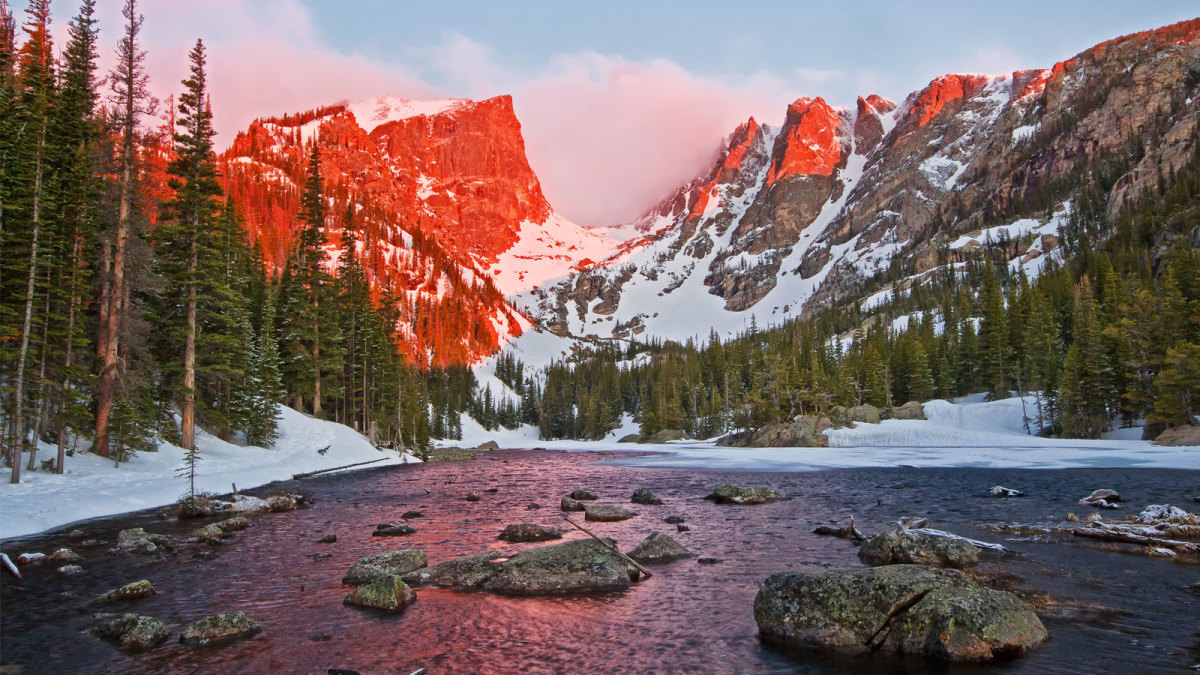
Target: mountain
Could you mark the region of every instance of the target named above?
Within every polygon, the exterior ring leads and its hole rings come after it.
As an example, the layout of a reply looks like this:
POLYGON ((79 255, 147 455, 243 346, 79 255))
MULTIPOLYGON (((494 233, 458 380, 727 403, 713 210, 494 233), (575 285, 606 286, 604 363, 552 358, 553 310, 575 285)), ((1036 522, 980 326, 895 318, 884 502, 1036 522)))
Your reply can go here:
POLYGON ((363 102, 347 103, 253 122, 219 158, 225 187, 241 207, 250 236, 272 269, 282 267, 298 235, 299 202, 309 150, 314 143, 320 148, 325 189, 332 216, 325 233, 332 259, 345 247, 343 237, 352 223, 356 250, 381 301, 392 302, 399 308, 406 351, 414 362, 471 363, 494 352, 499 346, 528 327, 528 322, 503 298, 549 279, 563 276, 589 258, 604 258, 617 244, 605 234, 576 225, 553 210, 527 160, 521 130, 508 95, 477 102, 466 100, 414 101, 386 96, 363 102))
POLYGON ((999 243, 1010 265, 1034 275, 1055 250, 1080 209, 1101 209, 1113 215, 1194 158, 1200 133, 1200 23, 1199 19, 1107 41, 1049 68, 999 75, 945 74, 897 103, 873 95, 858 99, 855 110, 835 108, 820 98, 800 98, 788 107, 782 126, 763 125, 752 118, 731 133, 710 170, 678 189, 638 221, 624 227, 639 234, 610 257, 551 286, 524 293, 517 301, 542 327, 563 336, 600 338, 646 336, 680 339, 782 322, 818 305, 856 299, 868 304, 917 285, 940 269, 962 262, 978 247, 999 243))

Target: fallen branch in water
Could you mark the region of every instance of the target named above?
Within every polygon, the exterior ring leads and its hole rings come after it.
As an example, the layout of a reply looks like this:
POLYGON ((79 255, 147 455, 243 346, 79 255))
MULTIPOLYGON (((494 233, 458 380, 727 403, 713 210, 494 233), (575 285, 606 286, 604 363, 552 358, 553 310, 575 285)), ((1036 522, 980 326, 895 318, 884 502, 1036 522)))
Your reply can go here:
POLYGON ((829 536, 835 536, 840 538, 849 539, 851 538, 860 541, 865 540, 869 538, 858 530, 855 525, 855 519, 851 514, 849 526, 840 528, 825 525, 819 526, 814 530, 814 534, 829 536))
POLYGON ((1102 523, 1094 523, 1087 527, 1076 528, 1072 531, 1076 536, 1111 541, 1154 547, 1168 548, 1177 552, 1193 555, 1200 555, 1200 544, 1137 534, 1119 529, 1102 523))
POLYGON ((21 575, 18 569, 6 553, 0 553, 0 561, 2 561, 5 569, 17 578, 20 579, 21 575))
POLYGON ((615 546, 610 544, 587 529, 571 520, 565 512, 562 516, 567 523, 578 529, 591 537, 619 556, 625 561, 643 574, 647 579, 653 575, 646 568, 623 553, 615 546))
POLYGON ((1004 546, 972 539, 944 531, 924 527, 920 528, 904 529, 903 531, 916 534, 964 541, 979 549, 984 550, 1004 553, 1010 551, 1004 546))
POLYGON ((326 473, 354 467, 376 463, 389 458, 383 458, 361 462, 320 470, 295 474, 291 477, 296 480, 302 479, 326 473))

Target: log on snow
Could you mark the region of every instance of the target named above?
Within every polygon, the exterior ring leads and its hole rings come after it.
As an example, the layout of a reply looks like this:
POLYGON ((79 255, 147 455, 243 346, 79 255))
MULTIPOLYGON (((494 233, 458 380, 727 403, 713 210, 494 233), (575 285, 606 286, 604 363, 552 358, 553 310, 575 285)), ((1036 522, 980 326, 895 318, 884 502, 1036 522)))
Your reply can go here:
POLYGON ((376 463, 389 458, 383 458, 361 462, 325 469, 314 471, 295 474, 291 477, 296 480, 302 479, 326 473, 354 467, 376 463))

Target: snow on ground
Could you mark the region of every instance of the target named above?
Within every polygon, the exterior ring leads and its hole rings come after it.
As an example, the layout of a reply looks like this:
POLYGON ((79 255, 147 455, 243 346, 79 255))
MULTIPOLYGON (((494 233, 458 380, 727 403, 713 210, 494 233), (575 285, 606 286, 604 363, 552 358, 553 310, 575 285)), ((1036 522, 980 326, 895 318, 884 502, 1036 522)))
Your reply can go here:
MULTIPOLYGON (((0 469, 0 539, 30 534, 87 519, 167 505, 175 502, 189 489, 186 478, 174 475, 183 465, 184 449, 164 442, 157 452, 140 452, 114 470, 112 461, 85 452, 66 459, 66 474, 60 475, 44 471, 22 471, 22 483, 8 484, 10 469, 0 469)), ((236 482, 239 489, 250 489, 273 481, 290 479, 293 474, 342 466, 358 462, 384 459, 371 467, 419 461, 416 457, 376 449, 366 438, 344 425, 318 420, 281 406, 280 437, 272 449, 230 444, 200 431, 196 436, 201 460, 197 463, 196 490, 215 493, 228 493, 236 482)), ((38 449, 40 459, 54 458, 57 450, 44 444, 38 449)))
POLYGON ((520 227, 519 240, 499 256, 494 266, 480 260, 480 266, 491 271, 493 281, 503 295, 511 296, 566 277, 584 260, 600 261, 610 256, 618 247, 621 242, 606 235, 604 231, 582 227, 554 211, 543 223, 523 222, 520 227))
MULTIPOLYGON (((617 450, 654 453, 638 457, 624 457, 612 461, 627 466, 762 471, 804 471, 831 468, 918 466, 925 467, 1033 468, 1038 469, 1139 467, 1200 470, 1200 447, 1163 447, 1131 438, 1133 430, 1119 430, 1103 440, 1048 439, 1025 433, 1020 397, 985 403, 979 395, 951 401, 936 400, 923 404, 927 420, 886 420, 880 424, 858 424, 856 428, 828 430, 830 448, 729 448, 716 446, 715 439, 654 444, 618 444, 614 441, 629 433, 637 433, 637 425, 626 416, 622 427, 597 442, 539 440, 536 428, 525 426, 517 430, 486 431, 467 417, 463 417, 463 440, 442 443, 470 447, 493 439, 503 448, 542 448, 571 451, 617 450)), ((1027 396, 1024 407, 1032 419, 1036 414, 1034 399, 1027 396)))

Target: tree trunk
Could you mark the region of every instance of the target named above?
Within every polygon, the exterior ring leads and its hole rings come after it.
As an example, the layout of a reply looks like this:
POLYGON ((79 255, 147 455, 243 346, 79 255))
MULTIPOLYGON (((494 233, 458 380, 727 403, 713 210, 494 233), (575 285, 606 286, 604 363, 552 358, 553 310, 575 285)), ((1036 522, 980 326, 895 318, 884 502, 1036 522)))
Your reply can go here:
MULTIPOLYGON (((321 371, 319 359, 320 350, 319 349, 320 340, 319 327, 319 321, 314 317, 314 341, 312 349, 314 374, 313 411, 313 416, 320 418, 322 408, 321 401, 321 371)), ((318 308, 319 302, 314 299, 314 311, 318 308)))
POLYGON ((40 231, 40 215, 42 180, 42 169, 41 160, 42 144, 39 140, 37 148, 35 170, 35 180, 33 196, 32 223, 29 262, 22 332, 16 373, 14 422, 17 433, 17 439, 10 451, 12 469, 9 483, 20 483, 22 448, 26 441, 26 433, 23 416, 24 412, 23 407, 25 370, 28 353, 38 256, 38 242, 40 231))
POLYGON ((195 276, 198 264, 198 244, 196 240, 200 224, 195 223, 191 244, 187 292, 187 304, 186 313, 187 329, 185 339, 184 370, 184 394, 181 418, 181 447, 188 450, 194 450, 196 337, 197 323, 197 293, 195 276))

